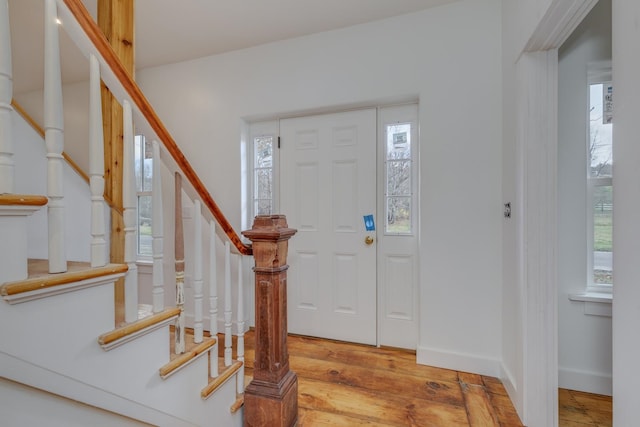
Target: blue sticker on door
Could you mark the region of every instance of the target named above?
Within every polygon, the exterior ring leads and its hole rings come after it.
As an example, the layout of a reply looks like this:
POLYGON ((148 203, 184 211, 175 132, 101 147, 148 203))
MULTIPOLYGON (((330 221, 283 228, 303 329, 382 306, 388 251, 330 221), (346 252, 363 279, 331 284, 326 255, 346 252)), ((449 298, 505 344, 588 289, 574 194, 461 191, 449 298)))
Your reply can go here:
POLYGON ((375 231, 375 227, 374 218, 372 214, 368 215, 364 215, 363 217, 366 231, 375 231))

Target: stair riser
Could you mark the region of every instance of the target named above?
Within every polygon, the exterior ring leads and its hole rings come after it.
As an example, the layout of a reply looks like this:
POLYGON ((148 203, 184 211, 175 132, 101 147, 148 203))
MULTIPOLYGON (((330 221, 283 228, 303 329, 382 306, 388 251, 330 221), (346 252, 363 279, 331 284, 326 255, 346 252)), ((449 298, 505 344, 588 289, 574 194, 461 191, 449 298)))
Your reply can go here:
POLYGON ((170 352, 169 325, 165 326, 109 351, 104 351, 96 341, 99 335, 112 329, 114 324, 113 295, 113 283, 14 305, 0 303, 0 324, 7 326, 0 329, 0 375, 65 396, 152 423, 157 423, 157 413, 168 414, 182 421, 170 424, 241 426, 242 413, 230 414, 229 408, 236 398, 235 380, 229 381, 211 398, 204 401, 200 398, 200 392, 208 383, 208 357, 199 358, 174 375, 164 381, 157 370, 169 361, 170 352), (47 373, 48 380, 43 382, 43 373, 47 373), (112 399, 104 396, 117 396, 112 399))
POLYGON ((33 212, 21 209, 17 210, 12 210, 6 206, 1 206, 0 209, 0 242, 0 284, 11 281, 24 280, 27 276, 27 216, 33 212))

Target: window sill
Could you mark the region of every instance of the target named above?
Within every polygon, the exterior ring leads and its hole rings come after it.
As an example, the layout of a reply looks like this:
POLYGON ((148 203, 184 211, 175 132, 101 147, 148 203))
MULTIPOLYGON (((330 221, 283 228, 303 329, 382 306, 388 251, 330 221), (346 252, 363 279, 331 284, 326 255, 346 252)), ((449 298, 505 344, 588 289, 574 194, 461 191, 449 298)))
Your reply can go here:
POLYGON ((584 315, 591 315, 608 317, 612 316, 612 293, 588 292, 582 292, 584 293, 572 294, 569 295, 569 300, 584 303, 584 315))
POLYGON ((138 268, 138 272, 144 274, 151 274, 152 272, 153 266, 153 262, 152 260, 144 259, 139 259, 135 262, 138 268))

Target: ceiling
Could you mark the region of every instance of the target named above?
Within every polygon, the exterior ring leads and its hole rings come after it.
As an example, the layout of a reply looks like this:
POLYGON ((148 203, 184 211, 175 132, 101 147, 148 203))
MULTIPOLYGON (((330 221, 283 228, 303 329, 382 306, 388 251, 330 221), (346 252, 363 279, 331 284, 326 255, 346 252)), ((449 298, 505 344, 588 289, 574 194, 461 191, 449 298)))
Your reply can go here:
MULTIPOLYGON (((457 0, 179 0, 136 0, 135 10, 136 20, 136 68, 140 69, 212 55, 255 46, 262 44, 355 25, 418 11, 452 2, 457 0)), ((43 76, 43 0, 9 0, 13 59, 14 93, 18 93, 41 89, 43 76)), ((72 42, 61 32, 60 43, 63 62, 63 80, 67 83, 87 80, 88 70, 87 60, 76 49, 72 42)), ((97 0, 84 0, 85 4, 92 15, 96 16, 97 0)))

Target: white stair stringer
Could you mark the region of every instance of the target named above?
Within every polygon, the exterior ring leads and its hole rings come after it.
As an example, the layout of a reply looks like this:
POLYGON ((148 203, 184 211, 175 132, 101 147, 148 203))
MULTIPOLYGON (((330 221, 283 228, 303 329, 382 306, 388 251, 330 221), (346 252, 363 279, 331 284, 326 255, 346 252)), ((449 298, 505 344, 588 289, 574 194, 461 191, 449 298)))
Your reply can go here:
POLYGON ((242 411, 231 415, 229 408, 236 400, 235 381, 228 381, 207 400, 201 399, 200 393, 208 381, 208 357, 199 358, 177 374, 163 381, 157 370, 168 361, 170 352, 169 325, 162 327, 110 351, 104 351, 97 342, 97 336, 114 328, 113 282, 16 305, 0 303, 0 376, 65 397, 154 425, 197 426, 217 425, 242 426, 242 411))

